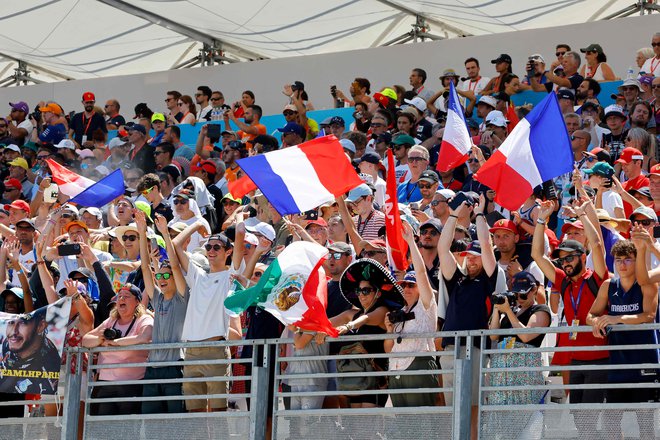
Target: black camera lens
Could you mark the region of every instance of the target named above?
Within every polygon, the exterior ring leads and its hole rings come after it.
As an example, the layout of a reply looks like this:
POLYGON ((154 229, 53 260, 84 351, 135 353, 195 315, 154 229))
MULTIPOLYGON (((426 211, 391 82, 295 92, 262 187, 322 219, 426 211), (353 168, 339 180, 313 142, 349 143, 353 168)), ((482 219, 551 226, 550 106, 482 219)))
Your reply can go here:
POLYGON ((104 339, 109 340, 113 340, 118 339, 122 337, 121 331, 117 329, 112 328, 108 328, 104 330, 103 335, 104 339))

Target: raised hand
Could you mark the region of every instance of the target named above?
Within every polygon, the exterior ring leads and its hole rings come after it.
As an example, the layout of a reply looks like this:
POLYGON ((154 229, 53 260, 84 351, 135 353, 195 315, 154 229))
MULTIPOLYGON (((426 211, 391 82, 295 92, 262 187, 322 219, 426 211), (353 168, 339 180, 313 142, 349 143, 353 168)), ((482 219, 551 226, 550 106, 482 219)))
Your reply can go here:
POLYGON ((161 234, 163 237, 167 234, 169 235, 168 227, 166 218, 160 214, 156 213, 155 216, 155 220, 154 222, 157 229, 161 234))
POLYGON ((133 210, 133 216, 137 227, 140 232, 146 232, 147 230, 146 214, 141 210, 136 208, 134 209, 133 210))

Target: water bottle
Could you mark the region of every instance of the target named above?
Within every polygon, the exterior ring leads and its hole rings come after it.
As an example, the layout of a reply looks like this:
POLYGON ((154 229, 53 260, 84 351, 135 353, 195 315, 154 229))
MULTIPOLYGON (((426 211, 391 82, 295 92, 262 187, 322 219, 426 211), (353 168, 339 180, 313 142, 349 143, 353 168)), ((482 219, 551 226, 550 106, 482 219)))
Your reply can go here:
POLYGON ((633 67, 634 66, 629 66, 628 71, 627 69, 627 74, 625 79, 635 79, 635 71, 633 67))

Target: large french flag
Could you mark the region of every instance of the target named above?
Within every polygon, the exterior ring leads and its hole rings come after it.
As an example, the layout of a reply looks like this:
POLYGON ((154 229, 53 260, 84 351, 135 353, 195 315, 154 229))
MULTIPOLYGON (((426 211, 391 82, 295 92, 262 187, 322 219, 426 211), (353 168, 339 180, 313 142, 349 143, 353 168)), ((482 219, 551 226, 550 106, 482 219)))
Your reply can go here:
POLYGON ((361 184, 362 181, 356 173, 338 140, 334 136, 330 135, 309 141, 299 145, 267 153, 238 160, 238 164, 281 215, 295 214, 307 211, 327 202, 361 184))
POLYGON ((499 148, 475 175, 475 179, 496 191, 495 201, 506 209, 517 210, 533 192, 533 188, 551 179, 572 171, 574 162, 571 143, 555 93, 551 93, 533 108, 531 112, 520 121, 499 148))
POLYGON ((123 194, 125 190, 123 174, 120 168, 116 170, 107 176, 97 182, 85 177, 79 175, 66 168, 53 160, 47 158, 47 162, 51 171, 53 181, 58 184, 60 191, 70 197, 70 202, 78 204, 85 207, 101 207, 123 194))
POLYGON ((450 84, 450 91, 446 124, 441 145, 436 169, 440 171, 445 172, 455 168, 466 162, 473 144, 469 132, 462 107, 452 81, 450 84))

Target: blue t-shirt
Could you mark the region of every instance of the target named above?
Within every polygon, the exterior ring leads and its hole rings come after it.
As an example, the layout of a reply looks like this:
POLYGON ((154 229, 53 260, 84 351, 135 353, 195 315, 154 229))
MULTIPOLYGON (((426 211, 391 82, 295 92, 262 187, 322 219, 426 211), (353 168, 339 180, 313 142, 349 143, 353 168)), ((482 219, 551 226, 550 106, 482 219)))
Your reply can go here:
POLYGON ((46 126, 42 133, 38 136, 40 141, 50 143, 56 146, 60 141, 66 137, 66 127, 61 123, 50 126, 46 126))

